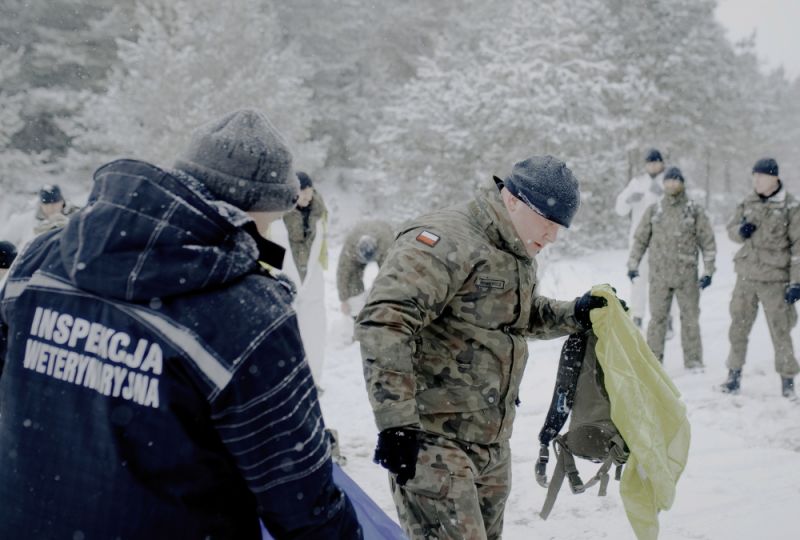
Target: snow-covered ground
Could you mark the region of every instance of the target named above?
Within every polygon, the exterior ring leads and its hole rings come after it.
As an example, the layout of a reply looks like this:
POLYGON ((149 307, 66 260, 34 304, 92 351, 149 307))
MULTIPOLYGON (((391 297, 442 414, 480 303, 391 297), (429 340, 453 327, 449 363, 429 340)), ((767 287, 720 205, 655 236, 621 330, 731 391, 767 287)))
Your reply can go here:
MULTIPOLYGON (((712 390, 726 377, 725 359, 728 352, 729 300, 735 279, 731 262, 735 248, 721 228, 717 230, 718 270, 711 287, 701 294, 701 322, 706 368, 704 373, 688 373, 683 370, 679 334, 667 342, 665 367, 684 396, 692 426, 692 444, 687 468, 679 483, 674 507, 660 516, 662 539, 759 540, 798 538, 800 522, 800 405, 780 397, 780 380, 773 367, 773 351, 763 314, 759 314, 751 338, 741 395, 731 397, 712 390)), ((520 394, 521 402, 512 439, 513 463, 513 486, 506 512, 505 538, 509 540, 558 539, 634 538, 614 482, 605 498, 596 497, 596 488, 583 495, 572 495, 565 485, 549 519, 543 522, 538 516, 546 492, 534 480, 533 469, 538 449, 537 436, 549 404, 562 340, 530 342, 530 358, 520 394)), ((326 423, 338 430, 343 452, 348 460, 345 469, 392 518, 396 519, 385 471, 370 461, 377 435, 364 386, 358 344, 351 341, 353 323, 340 312, 335 286, 335 271, 339 246, 331 246, 331 260, 325 276, 328 323, 322 402, 326 423)), ((616 286, 623 298, 627 295, 626 251, 616 250, 551 262, 540 267, 542 294, 561 299, 575 298, 596 283, 608 282, 616 286)), ((24 212, 0 227, 0 234, 28 229, 24 221, 33 212, 24 212)), ((593 472, 597 465, 583 462, 579 465, 586 476, 593 472)), ((792 332, 799 351, 800 326, 792 332)), ((367 276, 374 276, 376 268, 370 267, 367 276)))
MULTIPOLYGON (((683 367, 679 333, 666 344, 665 367, 684 396, 692 427, 692 444, 688 464, 678 486, 674 507, 660 516, 661 539, 762 540, 800 538, 800 404, 780 397, 780 380, 773 367, 773 351, 763 314, 759 314, 751 338, 740 396, 727 396, 712 389, 725 379, 729 321, 728 303, 735 280, 732 259, 735 248, 722 229, 717 229, 718 271, 711 286, 701 294, 701 320, 706 370, 701 373, 687 373, 683 367)), ((549 519, 543 522, 538 515, 546 493, 534 480, 533 470, 538 448, 538 435, 550 400, 562 340, 530 342, 530 359, 520 395, 522 401, 511 442, 513 455, 513 485, 505 516, 505 538, 509 540, 558 539, 634 538, 622 506, 617 483, 612 483, 607 497, 596 497, 596 491, 573 496, 565 485, 549 519)), ((326 295, 329 320, 321 405, 328 425, 338 429, 343 452, 349 460, 345 469, 393 519, 397 519, 384 470, 370 461, 377 435, 364 386, 358 344, 351 341, 352 323, 339 312, 335 287, 336 247, 326 277, 326 295)), ((617 250, 553 262, 541 270, 542 294, 561 299, 573 298, 597 283, 612 283, 624 298, 627 293, 626 251, 617 250)), ((582 462, 579 466, 586 476, 595 470, 596 465, 582 462)), ((798 348, 800 327, 792 332, 798 348)))

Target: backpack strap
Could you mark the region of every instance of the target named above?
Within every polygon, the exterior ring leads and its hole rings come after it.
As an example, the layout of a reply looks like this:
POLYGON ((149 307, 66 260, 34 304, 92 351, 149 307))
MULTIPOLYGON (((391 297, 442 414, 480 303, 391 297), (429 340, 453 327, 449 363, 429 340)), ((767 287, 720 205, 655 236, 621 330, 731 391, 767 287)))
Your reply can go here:
POLYGON ((556 450, 557 439, 553 442, 557 458, 556 465, 553 473, 542 509, 539 516, 544 520, 548 518, 557 497, 566 475, 563 453, 556 450))
POLYGON ((611 454, 603 463, 594 476, 587 482, 581 485, 580 491, 573 490, 573 493, 581 493, 599 482, 600 486, 598 496, 605 496, 607 493, 607 488, 610 477, 608 473, 615 460, 613 456, 611 454))
POLYGON ((574 402, 577 383, 586 351, 589 336, 588 331, 569 335, 562 348, 556 378, 556 383, 544 424, 539 434, 540 444, 546 446, 556 437, 566 422, 574 402))
POLYGON ((556 438, 566 422, 574 403, 576 387, 586 350, 589 336, 589 331, 570 335, 563 345, 559 363, 554 391, 549 409, 543 426, 539 434, 540 448, 539 456, 535 466, 535 475, 537 482, 543 487, 548 487, 546 472, 546 467, 549 460, 549 444, 556 438))
POLYGON ((538 484, 542 487, 548 487, 548 483, 546 471, 546 467, 549 460, 549 449, 547 444, 541 444, 540 449, 539 456, 535 465, 535 477, 538 484))
POLYGON ((615 480, 620 481, 623 465, 627 460, 628 453, 625 449, 625 444, 621 436, 617 435, 610 440, 612 444, 608 456, 596 474, 587 482, 583 486, 584 491, 595 484, 599 482, 600 486, 598 496, 605 496, 607 493, 607 488, 610 478, 608 473, 612 465, 616 464, 615 480))
POLYGON ((540 516, 544 521, 549 517, 565 478, 569 480, 570 488, 573 494, 582 493, 599 482, 598 496, 606 496, 610 477, 609 472, 613 464, 617 464, 615 479, 620 481, 623 464, 627 458, 624 442, 618 435, 612 439, 613 444, 608 456, 594 476, 584 484, 576 466, 574 456, 567 447, 563 436, 559 436, 552 440, 557 459, 553 475, 544 501, 540 516))

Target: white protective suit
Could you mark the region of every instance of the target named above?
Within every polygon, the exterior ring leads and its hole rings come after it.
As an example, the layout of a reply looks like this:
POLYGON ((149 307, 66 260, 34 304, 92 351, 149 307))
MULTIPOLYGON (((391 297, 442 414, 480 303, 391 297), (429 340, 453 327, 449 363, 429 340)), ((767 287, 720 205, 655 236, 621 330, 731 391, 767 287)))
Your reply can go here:
POLYGON ((283 220, 277 220, 270 224, 268 236, 270 240, 287 249, 282 272, 293 281, 297 288, 297 293, 294 304, 301 336, 312 375, 318 387, 321 386, 327 329, 327 323, 325 303, 325 286, 321 255, 325 242, 324 220, 320 219, 317 223, 317 231, 311 249, 305 280, 301 283, 298 270, 293 259, 287 230, 283 220))
MULTIPOLYGON (((649 206, 659 201, 663 193, 663 183, 664 171, 653 177, 646 173, 632 178, 624 189, 617 197, 615 207, 616 213, 621 216, 630 216, 631 220, 628 238, 628 247, 630 248, 634 234, 644 212, 649 206)), ((631 286, 628 304, 633 317, 637 317, 643 320, 647 311, 648 285, 649 281, 649 266, 646 254, 639 265, 639 277, 634 280, 631 286)))

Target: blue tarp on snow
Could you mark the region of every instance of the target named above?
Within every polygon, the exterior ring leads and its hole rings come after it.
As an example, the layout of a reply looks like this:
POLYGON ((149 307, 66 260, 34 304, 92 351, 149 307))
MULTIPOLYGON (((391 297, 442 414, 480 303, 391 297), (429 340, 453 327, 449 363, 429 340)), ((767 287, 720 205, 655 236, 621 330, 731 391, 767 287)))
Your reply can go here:
MULTIPOLYGON (((407 540, 400 527, 384 512, 377 505, 338 465, 333 463, 333 477, 335 482, 347 495, 355 508, 359 522, 362 527, 365 540, 407 540)), ((273 540, 272 536, 265 530, 262 523, 262 532, 263 540, 273 540)))

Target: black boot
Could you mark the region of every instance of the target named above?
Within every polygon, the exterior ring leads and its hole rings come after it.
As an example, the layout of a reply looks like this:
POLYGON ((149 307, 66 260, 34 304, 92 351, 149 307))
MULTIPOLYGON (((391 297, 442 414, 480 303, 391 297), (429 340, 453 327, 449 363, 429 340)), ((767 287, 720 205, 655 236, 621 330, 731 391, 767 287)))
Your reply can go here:
POLYGON ((729 370, 727 378, 725 382, 721 384, 719 388, 723 393, 736 394, 738 393, 740 388, 741 374, 741 369, 737 370, 729 370))
POLYGON ((798 399, 794 389, 794 379, 791 377, 782 377, 782 396, 786 398, 793 399, 798 399))

